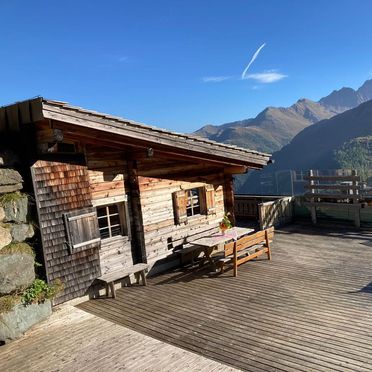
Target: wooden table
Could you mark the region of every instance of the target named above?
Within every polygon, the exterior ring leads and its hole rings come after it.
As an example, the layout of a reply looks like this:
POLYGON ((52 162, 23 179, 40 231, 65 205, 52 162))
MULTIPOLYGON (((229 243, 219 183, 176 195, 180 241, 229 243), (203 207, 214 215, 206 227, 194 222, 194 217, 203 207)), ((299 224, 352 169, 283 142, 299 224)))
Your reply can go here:
POLYGON ((203 246, 204 256, 201 262, 202 266, 207 259, 213 266, 214 263, 211 255, 214 249, 220 244, 222 244, 232 240, 236 240, 245 235, 252 233, 255 229, 238 227, 234 227, 227 230, 223 233, 221 232, 217 232, 201 237, 197 239, 188 241, 190 243, 196 245, 203 246))

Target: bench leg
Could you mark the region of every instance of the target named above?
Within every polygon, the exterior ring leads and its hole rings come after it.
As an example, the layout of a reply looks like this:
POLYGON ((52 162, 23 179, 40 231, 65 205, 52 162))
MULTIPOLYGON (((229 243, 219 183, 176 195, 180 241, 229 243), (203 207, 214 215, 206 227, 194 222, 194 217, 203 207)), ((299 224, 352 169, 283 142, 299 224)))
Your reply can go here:
POLYGON ((145 276, 145 272, 144 270, 140 272, 140 273, 142 280, 143 285, 145 286, 147 285, 146 274, 145 276))
POLYGON ((234 266, 233 275, 235 277, 237 277, 237 271, 238 267, 237 262, 234 262, 234 266))
POLYGON ((224 265, 225 265, 223 261, 222 263, 218 263, 218 267, 220 270, 220 274, 224 273, 224 265))
POLYGON ((116 294, 114 282, 112 282, 108 285, 110 285, 111 293, 113 298, 116 298, 116 294))
POLYGON ((106 297, 109 297, 109 287, 108 283, 105 283, 106 293, 106 297))
POLYGON ((271 260, 271 251, 270 247, 267 247, 267 256, 268 260, 271 260))
POLYGON ((141 275, 137 272, 138 273, 134 273, 135 278, 136 280, 136 284, 139 284, 140 276, 141 275))
POLYGON ((125 284, 127 287, 131 286, 131 283, 130 276, 128 276, 124 278, 125 282, 125 284))

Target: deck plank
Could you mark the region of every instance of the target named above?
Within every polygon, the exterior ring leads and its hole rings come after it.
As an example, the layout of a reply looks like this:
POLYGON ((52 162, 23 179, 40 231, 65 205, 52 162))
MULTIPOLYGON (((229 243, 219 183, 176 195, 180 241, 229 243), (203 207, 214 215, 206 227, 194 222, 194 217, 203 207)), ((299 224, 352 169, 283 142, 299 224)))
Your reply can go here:
POLYGON ((93 300, 79 305, 81 309, 154 338, 244 370, 325 371, 339 370, 350 371, 369 371, 372 365, 372 316, 371 312, 372 290, 372 271, 369 266, 372 261, 372 247, 361 244, 372 240, 372 232, 314 229, 310 227, 291 226, 277 232, 273 246, 273 260, 258 259, 239 266, 238 277, 233 279, 231 270, 220 276, 211 275, 206 269, 191 271, 187 269, 177 270, 150 279, 148 287, 134 286, 118 290, 116 299, 93 300))

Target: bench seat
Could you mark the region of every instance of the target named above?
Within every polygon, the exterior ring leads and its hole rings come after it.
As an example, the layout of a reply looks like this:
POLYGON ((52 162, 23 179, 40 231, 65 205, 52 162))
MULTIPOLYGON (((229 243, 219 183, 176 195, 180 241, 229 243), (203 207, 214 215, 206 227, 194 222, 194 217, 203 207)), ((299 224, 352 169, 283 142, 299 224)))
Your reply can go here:
POLYGON ((136 275, 137 283, 139 282, 139 278, 141 275, 143 285, 145 286, 147 285, 145 272, 148 268, 148 265, 144 263, 139 263, 127 268, 123 270, 116 270, 112 272, 107 273, 97 278, 97 280, 104 282, 106 286, 106 296, 109 296, 109 287, 111 290, 112 298, 116 298, 115 286, 114 285, 115 281, 128 277, 133 274, 136 275))

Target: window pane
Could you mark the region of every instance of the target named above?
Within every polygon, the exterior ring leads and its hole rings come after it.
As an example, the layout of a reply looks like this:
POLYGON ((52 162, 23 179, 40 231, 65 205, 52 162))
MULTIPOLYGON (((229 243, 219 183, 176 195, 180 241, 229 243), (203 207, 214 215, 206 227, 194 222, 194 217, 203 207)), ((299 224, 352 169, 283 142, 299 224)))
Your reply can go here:
POLYGON ((105 216, 106 214, 106 207, 97 207, 97 215, 98 217, 105 216))
POLYGON ((104 229, 100 229, 100 233, 101 239, 106 239, 110 237, 109 229, 107 228, 102 228, 104 229))
POLYGON ((110 225, 120 225, 120 219, 119 215, 112 215, 114 216, 110 216, 110 225))
POLYGON ((98 220, 99 228, 103 228, 108 226, 108 222, 107 217, 102 217, 104 218, 99 218, 98 220))
POLYGON ((193 209, 193 214, 195 215, 196 214, 200 214, 200 206, 195 206, 193 209))
POLYGON ((119 213, 118 208, 118 207, 115 203, 114 205, 110 205, 109 208, 109 214, 112 214, 119 213))
POLYGON ((111 228, 111 236, 117 236, 122 234, 121 228, 120 224, 119 226, 115 226, 111 228))

